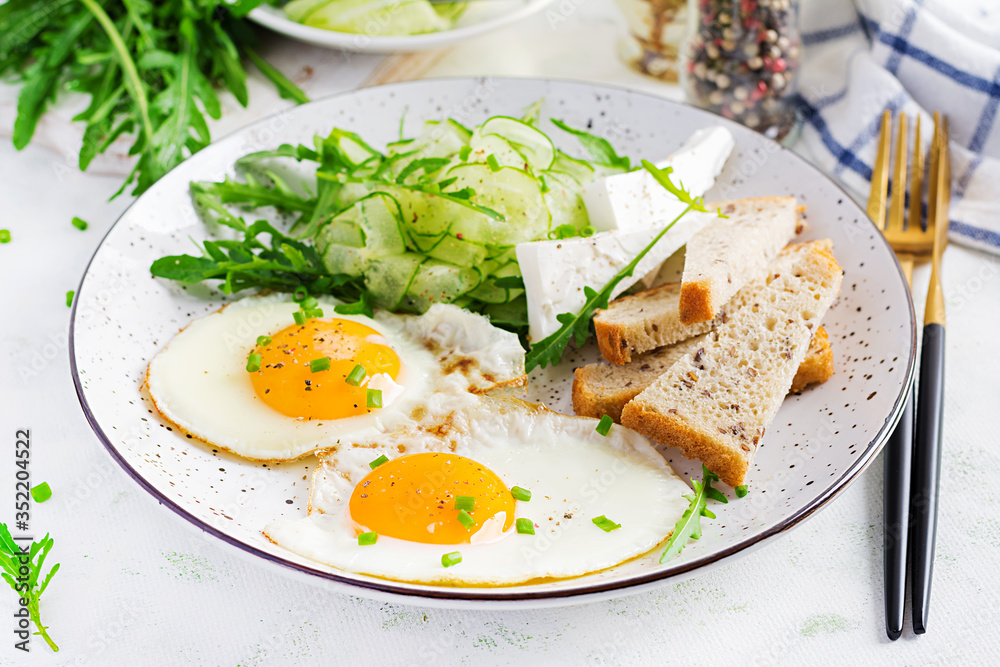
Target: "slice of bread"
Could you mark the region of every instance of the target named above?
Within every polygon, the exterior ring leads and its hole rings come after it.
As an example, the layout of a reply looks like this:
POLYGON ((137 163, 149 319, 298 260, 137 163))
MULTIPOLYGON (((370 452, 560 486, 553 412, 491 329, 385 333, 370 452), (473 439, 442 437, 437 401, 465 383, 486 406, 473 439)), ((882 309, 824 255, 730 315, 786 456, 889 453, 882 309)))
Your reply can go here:
POLYGON ((743 485, 750 463, 768 427, 775 416, 807 352, 812 334, 839 292, 843 273, 830 251, 829 240, 789 246, 767 267, 766 275, 741 289, 729 307, 729 318, 706 337, 704 346, 686 354, 623 408, 621 423, 663 444, 678 448, 686 457, 699 459, 728 485, 743 485))
MULTIPOLYGON (((707 334, 699 336, 640 355, 626 365, 591 364, 575 369, 572 391, 573 406, 577 415, 600 418, 607 413, 619 424, 623 407, 665 372, 679 359, 704 347, 707 334)), ((806 356, 796 373, 790 391, 795 394, 810 385, 824 382, 830 378, 834 371, 832 350, 825 330, 821 325, 812 337, 806 356)))
POLYGON ((593 319, 598 345, 603 358, 614 364, 627 364, 634 355, 682 341, 710 330, 713 324, 712 320, 688 325, 681 323, 679 315, 679 302, 681 291, 681 283, 673 282, 641 292, 635 295, 620 298, 610 303, 608 309, 597 311, 593 319))
POLYGON ((688 241, 679 302, 679 314, 681 323, 690 324, 711 320, 716 317, 720 309, 741 287, 764 274, 767 265, 795 235, 800 226, 798 207, 794 197, 760 197, 715 203, 727 217, 699 232, 688 241))

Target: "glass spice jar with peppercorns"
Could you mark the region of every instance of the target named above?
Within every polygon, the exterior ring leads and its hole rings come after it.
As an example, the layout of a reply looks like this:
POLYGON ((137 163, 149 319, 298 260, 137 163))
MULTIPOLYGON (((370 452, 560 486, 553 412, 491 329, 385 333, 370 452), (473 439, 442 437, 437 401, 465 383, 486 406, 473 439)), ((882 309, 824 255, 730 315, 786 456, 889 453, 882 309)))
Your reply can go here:
POLYGON ((690 102, 736 121, 779 141, 789 137, 796 125, 794 85, 800 59, 801 47, 797 21, 798 0, 689 0, 689 31, 682 49, 682 85, 690 102))

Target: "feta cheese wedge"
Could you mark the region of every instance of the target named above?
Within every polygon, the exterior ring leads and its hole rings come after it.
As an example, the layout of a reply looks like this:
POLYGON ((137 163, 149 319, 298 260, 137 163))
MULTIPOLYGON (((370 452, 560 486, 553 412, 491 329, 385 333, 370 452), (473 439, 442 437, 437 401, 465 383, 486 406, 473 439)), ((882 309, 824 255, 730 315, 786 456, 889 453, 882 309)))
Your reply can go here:
MULTIPOLYGON (((515 251, 525 285, 529 323, 529 337, 532 342, 538 342, 559 329, 558 315, 565 312, 578 313, 586 302, 584 287, 602 288, 646 247, 662 229, 664 225, 653 228, 599 232, 590 237, 537 241, 518 244, 515 251)), ((616 296, 653 270, 680 248, 696 233, 718 218, 716 213, 690 212, 674 225, 638 264, 631 279, 623 280, 615 289, 612 296, 616 296)))
MULTIPOLYGON (((581 192, 592 226, 599 231, 620 230, 629 231, 662 227, 684 210, 685 205, 664 189, 645 169, 610 176, 587 185, 581 192)), ((679 182, 695 196, 701 196, 711 188, 735 145, 735 140, 727 129, 718 126, 696 130, 680 150, 656 165, 661 168, 671 167, 675 170, 671 177, 675 183, 679 182)))

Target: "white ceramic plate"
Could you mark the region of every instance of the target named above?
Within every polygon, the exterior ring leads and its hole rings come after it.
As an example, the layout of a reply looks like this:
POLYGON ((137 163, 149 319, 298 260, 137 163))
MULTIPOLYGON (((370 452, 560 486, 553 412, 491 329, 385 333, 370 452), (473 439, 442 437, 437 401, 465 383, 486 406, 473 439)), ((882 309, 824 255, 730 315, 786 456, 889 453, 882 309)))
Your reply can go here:
MULTIPOLYGON (((90 423, 115 460, 165 506, 199 528, 264 564, 271 563, 342 591, 422 603, 552 605, 635 592, 725 561, 779 535, 823 506, 856 477, 875 456, 899 413, 902 388, 914 371, 915 322, 907 288, 891 252, 862 210, 830 181, 797 156, 753 132, 698 109, 627 90, 570 82, 512 79, 453 79, 415 82, 361 90, 304 105, 230 135, 178 166, 131 206, 104 239, 81 282, 72 317, 71 360, 77 392, 90 423), (279 548, 262 537, 262 526, 280 517, 296 517, 305 514, 312 460, 282 465, 253 464, 202 445, 170 430, 140 390, 148 360, 181 328, 224 303, 219 293, 204 286, 186 290, 150 277, 148 266, 161 255, 191 252, 209 233, 194 212, 187 190, 190 180, 221 179, 244 153, 284 143, 311 142, 312 136, 338 126, 355 131, 377 146, 396 139, 404 110, 406 134, 414 135, 423 120, 450 116, 471 125, 495 114, 513 114, 544 97, 543 113, 607 137, 626 154, 658 159, 672 152, 696 129, 722 123, 731 129, 738 144, 708 199, 764 195, 794 195, 808 207, 808 238, 830 237, 845 273, 842 294, 823 322, 833 344, 836 372, 831 380, 786 400, 766 436, 749 476, 750 496, 713 507, 719 518, 705 522, 704 537, 688 545, 679 558, 661 566, 655 553, 594 575, 539 585, 492 589, 440 588, 391 582, 330 569, 279 548)), ((569 414, 572 367, 597 358, 590 347, 574 354, 558 367, 533 374, 531 398, 569 414)), ((700 466, 667 449, 664 454, 685 478, 700 474, 700 466)), ((550 127, 559 147, 578 153, 576 142, 550 127)))
POLYGON ((417 51, 441 47, 492 31, 537 13, 554 0, 470 0, 468 9, 460 16, 451 30, 408 36, 375 36, 338 32, 307 26, 288 19, 281 8, 264 5, 254 10, 248 15, 252 21, 284 35, 315 45, 348 51, 368 53, 389 53, 417 51))

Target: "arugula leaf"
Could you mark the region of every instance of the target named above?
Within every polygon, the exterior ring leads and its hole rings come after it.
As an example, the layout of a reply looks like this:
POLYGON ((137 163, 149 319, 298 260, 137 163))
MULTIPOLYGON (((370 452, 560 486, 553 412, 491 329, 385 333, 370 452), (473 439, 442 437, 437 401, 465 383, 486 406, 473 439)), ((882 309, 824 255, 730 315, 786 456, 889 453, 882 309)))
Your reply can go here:
POLYGON ((55 542, 47 533, 41 541, 33 541, 26 555, 14 539, 5 523, 0 523, 0 567, 3 571, 0 575, 11 587, 19 597, 26 599, 29 616, 37 629, 36 634, 40 635, 54 652, 58 652, 58 647, 48 633, 48 627, 43 624, 40 617, 40 598, 59 568, 59 564, 54 565, 42 579, 41 577, 46 559, 55 542), (27 568, 27 579, 21 570, 22 566, 27 568))
POLYGON ((689 539, 699 539, 703 533, 700 520, 702 516, 712 519, 716 518, 715 514, 707 508, 707 499, 710 498, 719 502, 728 503, 726 496, 717 489, 711 487, 711 483, 719 480, 719 476, 712 472, 703 464, 703 480, 700 482, 694 479, 691 480, 696 493, 684 495, 691 503, 676 524, 659 562, 663 563, 679 555, 689 539))
POLYGON ((574 129, 559 119, 552 119, 552 123, 560 129, 577 137, 583 147, 597 163, 627 171, 631 170, 630 159, 626 156, 619 156, 609 142, 605 139, 581 130, 574 129))
POLYGON ((584 286, 585 304, 577 314, 565 313, 557 315, 557 319, 562 326, 551 335, 532 345, 525 358, 526 373, 539 366, 544 367, 549 364, 555 365, 559 362, 570 340, 574 340, 576 347, 583 345, 589 334, 590 319, 596 309, 607 309, 614 287, 632 275, 637 265, 671 228, 690 211, 708 212, 701 197, 691 197, 691 193, 679 186, 675 186, 669 178, 672 168, 659 169, 644 159, 641 164, 653 174, 656 180, 683 203, 687 204, 686 208, 655 236, 652 241, 625 266, 599 291, 588 286, 584 286))
POLYGON ((133 194, 140 194, 170 169, 211 142, 206 117, 219 118, 222 109, 214 85, 225 86, 244 107, 248 103, 247 76, 241 58, 249 58, 276 87, 283 97, 299 102, 308 101, 303 92, 253 51, 255 36, 244 17, 265 0, 180 0, 107 2, 103 0, 10 0, 0 5, 0 77, 12 78, 21 85, 12 140, 18 150, 29 144, 41 117, 63 87, 90 96, 90 104, 74 120, 86 123, 78 164, 83 171, 121 136, 132 135, 130 153, 137 162, 115 197, 134 184, 133 194))

